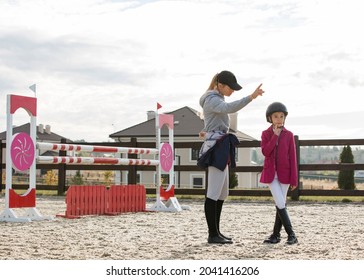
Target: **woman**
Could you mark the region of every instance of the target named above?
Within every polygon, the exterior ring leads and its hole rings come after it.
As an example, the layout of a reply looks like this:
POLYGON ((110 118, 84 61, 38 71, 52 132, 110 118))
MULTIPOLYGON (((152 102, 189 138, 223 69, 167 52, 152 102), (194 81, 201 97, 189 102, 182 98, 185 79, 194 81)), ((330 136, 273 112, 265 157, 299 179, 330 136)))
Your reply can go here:
POLYGON ((204 129, 200 133, 200 137, 204 138, 205 140, 201 149, 198 163, 199 167, 208 167, 208 185, 204 207, 206 219, 209 231, 208 238, 208 243, 214 243, 225 244, 232 243, 232 238, 223 235, 220 231, 220 218, 224 201, 228 197, 229 177, 228 164, 235 168, 235 147, 239 142, 235 135, 228 133, 230 123, 228 114, 237 112, 248 104, 254 99, 263 94, 264 92, 261 88, 262 84, 250 95, 229 103, 225 102, 225 97, 231 96, 234 91, 243 89, 238 83, 234 74, 229 71, 222 71, 214 76, 207 91, 200 97, 200 105, 203 109, 204 121, 204 129))

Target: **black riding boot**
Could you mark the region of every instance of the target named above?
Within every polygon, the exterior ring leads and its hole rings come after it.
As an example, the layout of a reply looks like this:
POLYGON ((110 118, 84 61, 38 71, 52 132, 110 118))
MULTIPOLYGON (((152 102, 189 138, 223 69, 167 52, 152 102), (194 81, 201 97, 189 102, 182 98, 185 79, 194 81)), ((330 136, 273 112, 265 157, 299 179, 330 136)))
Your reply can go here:
POLYGON ((209 230, 208 243, 214 243, 225 244, 232 243, 232 241, 224 238, 219 235, 217 228, 217 212, 216 210, 217 202, 211 199, 207 198, 206 198, 204 207, 206 220, 207 222, 208 228, 209 230))
POLYGON ((276 206, 276 214, 275 221, 274 225, 273 232, 268 238, 264 240, 264 243, 268 243, 275 244, 280 242, 281 241, 280 232, 282 227, 282 223, 279 216, 278 212, 278 208, 276 206))
POLYGON ((280 209, 276 208, 278 209, 278 213, 284 227, 288 235, 288 238, 286 243, 290 245, 297 243, 298 241, 292 228, 292 227, 288 213, 286 208, 280 209))
POLYGON ((222 209, 222 205, 223 207, 224 200, 217 200, 216 208, 217 214, 217 229, 220 236, 228 240, 232 240, 232 238, 230 237, 228 237, 224 235, 220 232, 220 220, 222 209))

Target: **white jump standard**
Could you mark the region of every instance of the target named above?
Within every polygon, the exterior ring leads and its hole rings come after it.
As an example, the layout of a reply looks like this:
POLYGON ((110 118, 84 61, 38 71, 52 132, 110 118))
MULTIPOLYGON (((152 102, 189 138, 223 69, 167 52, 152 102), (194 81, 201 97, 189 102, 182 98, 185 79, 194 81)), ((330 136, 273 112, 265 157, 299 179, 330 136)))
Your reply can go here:
POLYGON ((33 220, 52 220, 53 217, 42 216, 36 208, 36 167, 35 152, 36 130, 36 123, 37 107, 36 98, 14 95, 7 95, 7 121, 6 144, 6 178, 5 201, 5 209, 0 215, 0 221, 19 222, 29 222, 33 220), (30 135, 23 133, 19 133, 13 136, 13 114, 20 108, 25 109, 30 117, 30 135), (29 170, 29 189, 22 195, 17 194, 12 188, 12 167, 20 171, 24 171, 29 170), (13 210, 17 208, 26 208, 25 215, 26 216, 20 217, 13 210))

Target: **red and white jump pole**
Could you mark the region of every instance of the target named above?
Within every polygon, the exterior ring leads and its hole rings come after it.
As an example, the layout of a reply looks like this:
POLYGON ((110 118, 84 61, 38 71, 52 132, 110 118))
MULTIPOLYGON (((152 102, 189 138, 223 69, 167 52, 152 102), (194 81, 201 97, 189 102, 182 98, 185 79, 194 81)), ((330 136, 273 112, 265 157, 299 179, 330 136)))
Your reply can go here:
POLYGON ((122 165, 138 165, 155 166, 159 165, 159 160, 137 159, 116 158, 98 157, 79 157, 57 156, 37 156, 37 163, 54 164, 62 163, 63 164, 99 164, 122 165))
POLYGON ((37 148, 42 150, 63 151, 80 151, 93 152, 116 153, 139 154, 159 154, 159 149, 136 148, 120 147, 98 146, 83 145, 65 144, 39 142, 36 146, 37 146, 37 148))

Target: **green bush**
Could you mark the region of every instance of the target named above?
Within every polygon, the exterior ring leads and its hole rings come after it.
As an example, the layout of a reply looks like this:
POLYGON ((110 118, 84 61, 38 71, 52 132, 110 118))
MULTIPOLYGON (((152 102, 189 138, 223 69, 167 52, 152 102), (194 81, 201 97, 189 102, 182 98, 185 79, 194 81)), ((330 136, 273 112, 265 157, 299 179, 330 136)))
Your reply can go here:
MULTIPOLYGON (((356 188, 354 178, 354 170, 340 170, 338 177, 338 186, 340 189, 351 190, 355 189, 356 188)), ((340 163, 354 163, 354 157, 350 146, 348 144, 346 147, 344 146, 343 150, 340 155, 340 163)))

